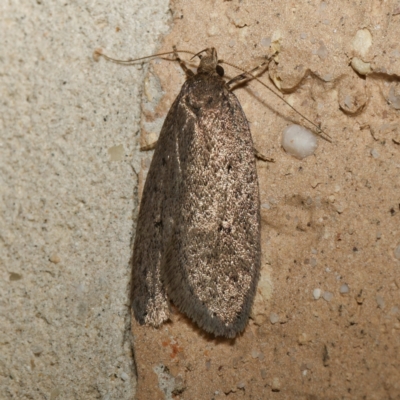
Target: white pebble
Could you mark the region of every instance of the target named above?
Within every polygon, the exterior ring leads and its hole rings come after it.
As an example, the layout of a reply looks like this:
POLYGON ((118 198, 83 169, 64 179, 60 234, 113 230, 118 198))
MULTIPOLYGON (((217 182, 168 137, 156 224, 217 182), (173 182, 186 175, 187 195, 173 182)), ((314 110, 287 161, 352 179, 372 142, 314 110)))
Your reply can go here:
POLYGON ((372 157, 376 159, 377 158, 379 157, 379 152, 375 149, 371 149, 370 153, 372 157))
POLYGON ((345 294, 349 293, 349 286, 347 284, 343 284, 340 288, 340 292, 341 294, 345 294))
POLYGON ((313 154, 317 147, 317 139, 315 135, 309 130, 305 128, 298 125, 293 124, 284 129, 282 140, 282 145, 285 151, 290 154, 299 159, 302 159, 313 154))
POLYGON ((279 316, 277 314, 272 312, 271 314, 270 312, 270 321, 273 325, 274 324, 278 322, 279 322, 279 316))
POLYGON ((325 299, 328 303, 329 302, 333 299, 333 294, 331 292, 325 291, 323 294, 324 301, 325 299))
POLYGON ((261 39, 261 45, 264 47, 269 47, 271 44, 271 37, 267 37, 266 39, 265 37, 261 39))
POLYGON ((128 374, 124 372, 121 372, 120 377, 123 381, 127 381, 129 378, 128 374))
POLYGON ((354 51, 363 57, 367 56, 368 51, 372 44, 372 36, 369 30, 367 29, 362 29, 357 31, 353 39, 352 44, 354 51))
POLYGON ((321 289, 317 288, 313 290, 313 296, 315 300, 318 300, 320 298, 321 294, 321 289))

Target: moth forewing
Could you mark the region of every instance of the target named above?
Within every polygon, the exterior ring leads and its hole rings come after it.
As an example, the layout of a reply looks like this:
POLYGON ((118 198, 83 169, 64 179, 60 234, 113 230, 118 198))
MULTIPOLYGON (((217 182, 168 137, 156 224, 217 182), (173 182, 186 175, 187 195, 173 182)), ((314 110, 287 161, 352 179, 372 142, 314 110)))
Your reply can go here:
POLYGON ((132 271, 132 305, 136 319, 141 323, 157 326, 169 318, 168 300, 205 330, 217 336, 234 337, 244 329, 248 320, 254 298, 260 270, 260 215, 258 185, 252 138, 246 118, 237 98, 228 88, 221 76, 215 49, 205 49, 196 75, 189 76, 169 111, 161 131, 144 188, 140 208, 134 247, 132 271))

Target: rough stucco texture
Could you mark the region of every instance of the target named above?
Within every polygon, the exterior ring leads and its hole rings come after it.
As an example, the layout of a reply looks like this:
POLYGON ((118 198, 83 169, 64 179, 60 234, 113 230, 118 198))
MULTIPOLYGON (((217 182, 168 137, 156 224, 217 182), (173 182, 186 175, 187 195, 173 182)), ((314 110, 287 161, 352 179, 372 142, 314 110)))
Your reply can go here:
POLYGON ((39 1, 3 1, 0 7, 1 46, 0 51, 0 348, 0 399, 132 399, 136 383, 129 329, 128 285, 130 273, 129 259, 137 202, 136 154, 139 126, 141 89, 145 70, 140 68, 122 68, 111 63, 95 62, 92 57, 95 47, 105 47, 129 56, 142 55, 156 51, 159 38, 168 31, 170 15, 167 1, 97 1, 51 2, 39 1))

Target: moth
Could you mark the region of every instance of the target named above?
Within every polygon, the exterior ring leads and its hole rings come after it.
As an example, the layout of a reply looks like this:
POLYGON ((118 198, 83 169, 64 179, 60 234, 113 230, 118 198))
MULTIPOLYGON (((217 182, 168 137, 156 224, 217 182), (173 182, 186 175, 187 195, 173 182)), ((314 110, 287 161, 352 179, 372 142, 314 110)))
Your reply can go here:
POLYGON ((166 117, 155 150, 145 184, 139 211, 132 261, 131 303, 135 318, 140 323, 157 327, 170 318, 170 301, 201 328, 214 335, 232 338, 244 330, 249 318, 259 277, 261 260, 259 191, 253 143, 247 119, 237 98, 230 90, 223 77, 223 68, 218 64, 217 51, 213 48, 208 48, 197 55, 200 61, 196 74, 186 68, 187 78, 166 117))

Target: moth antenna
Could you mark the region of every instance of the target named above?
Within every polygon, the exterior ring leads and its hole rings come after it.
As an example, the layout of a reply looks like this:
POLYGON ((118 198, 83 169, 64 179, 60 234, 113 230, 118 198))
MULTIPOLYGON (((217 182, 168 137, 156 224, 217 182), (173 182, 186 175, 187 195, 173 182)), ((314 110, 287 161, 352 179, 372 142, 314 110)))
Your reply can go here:
MULTIPOLYGON (((218 63, 223 63, 244 72, 244 73, 228 82, 228 85, 236 81, 244 79, 247 74, 253 79, 257 80, 258 82, 269 90, 289 107, 313 126, 317 129, 317 134, 326 140, 332 143, 332 138, 316 124, 296 109, 288 102, 271 88, 251 73, 257 70, 268 64, 271 58, 249 71, 246 70, 232 63, 222 60, 218 60, 218 63)), ((98 61, 99 57, 103 57, 109 61, 124 65, 132 65, 136 62, 151 59, 157 57, 179 53, 192 54, 192 59, 207 50, 205 49, 195 54, 193 52, 186 50, 176 50, 167 52, 159 53, 153 55, 137 58, 135 59, 121 60, 110 57, 103 53, 103 49, 96 49, 93 54, 94 61, 98 61)))
POLYGON ((174 47, 173 45, 173 50, 176 61, 178 61, 182 69, 185 73, 187 77, 191 77, 195 75, 194 74, 193 71, 186 67, 185 62, 181 60, 182 59, 178 56, 178 52, 175 45, 174 47))
POLYGON ((203 49, 203 50, 197 53, 192 56, 191 60, 198 56, 202 53, 206 51, 208 49, 203 49))
POLYGON ((227 83, 229 84, 238 80, 244 79, 246 75, 249 75, 251 78, 256 80, 262 85, 272 92, 276 96, 281 100, 294 111, 308 122, 315 127, 319 136, 331 143, 332 143, 332 139, 329 134, 328 134, 323 130, 315 123, 301 113, 295 108, 287 101, 270 87, 258 78, 251 73, 264 66, 268 63, 269 65, 270 58, 258 66, 249 71, 244 70, 244 69, 234 64, 224 61, 220 60, 220 62, 228 65, 239 70, 245 72, 227 83))
MULTIPOLYGON (((108 60, 119 64, 126 65, 132 65, 137 62, 157 57, 174 54, 174 51, 165 52, 143 57, 137 58, 135 59, 121 60, 110 57, 105 54, 104 54, 102 49, 96 49, 94 52, 93 57, 96 62, 101 57, 103 57, 108 60)), ((176 50, 177 53, 185 53, 193 55, 194 53, 190 51, 186 50, 176 50)))

